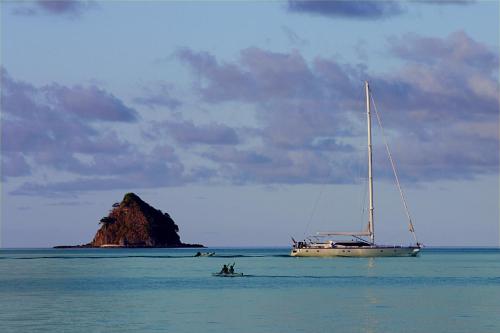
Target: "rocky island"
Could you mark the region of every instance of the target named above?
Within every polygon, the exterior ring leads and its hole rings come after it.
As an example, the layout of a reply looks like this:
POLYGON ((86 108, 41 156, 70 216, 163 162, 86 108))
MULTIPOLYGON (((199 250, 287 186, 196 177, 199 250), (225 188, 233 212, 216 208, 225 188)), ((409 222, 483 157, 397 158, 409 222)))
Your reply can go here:
POLYGON ((85 247, 93 248, 98 247, 124 247, 157 248, 166 247, 170 248, 175 247, 203 247, 203 245, 182 243, 178 234, 179 228, 168 213, 164 213, 160 210, 156 209, 145 202, 138 196, 133 193, 127 193, 121 202, 113 204, 113 208, 108 215, 102 218, 99 223, 101 226, 90 243, 76 246, 56 246, 56 248, 62 248, 85 247))

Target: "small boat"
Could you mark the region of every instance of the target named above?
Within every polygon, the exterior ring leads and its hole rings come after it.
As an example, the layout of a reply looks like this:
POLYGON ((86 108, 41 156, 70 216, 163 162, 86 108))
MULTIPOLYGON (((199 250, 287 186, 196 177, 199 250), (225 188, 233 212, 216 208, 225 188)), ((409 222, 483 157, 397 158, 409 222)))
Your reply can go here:
POLYGON ((212 276, 219 277, 241 277, 245 275, 242 273, 212 273, 212 276))
POLYGON ((234 270, 235 263, 231 264, 233 265, 228 265, 224 264, 224 265, 220 272, 216 273, 212 273, 212 276, 223 277, 239 277, 243 276, 243 273, 236 273, 234 270))
POLYGON ((198 252, 193 256, 196 257, 210 257, 215 255, 215 252, 206 252, 204 253, 198 252))

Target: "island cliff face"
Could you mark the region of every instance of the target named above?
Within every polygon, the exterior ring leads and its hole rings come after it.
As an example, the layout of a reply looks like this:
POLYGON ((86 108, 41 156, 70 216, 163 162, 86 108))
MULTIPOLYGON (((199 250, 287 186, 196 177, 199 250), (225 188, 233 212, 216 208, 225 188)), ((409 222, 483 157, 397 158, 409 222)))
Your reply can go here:
POLYGON ((102 218, 100 222, 101 226, 91 243, 87 244, 88 247, 203 247, 203 245, 197 244, 188 244, 182 243, 178 234, 179 228, 168 214, 154 208, 145 202, 134 193, 127 193, 121 203, 114 204, 112 209, 108 216, 102 218))

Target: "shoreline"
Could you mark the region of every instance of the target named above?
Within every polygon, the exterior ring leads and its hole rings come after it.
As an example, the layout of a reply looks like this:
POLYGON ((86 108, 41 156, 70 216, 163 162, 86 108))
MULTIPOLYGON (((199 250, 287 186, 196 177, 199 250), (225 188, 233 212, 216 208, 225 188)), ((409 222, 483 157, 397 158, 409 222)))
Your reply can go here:
POLYGON ((201 244, 183 244, 171 246, 156 246, 134 245, 128 245, 108 244, 104 244, 100 246, 94 246, 90 244, 84 244, 80 245, 61 245, 50 247, 55 249, 59 249, 82 248, 99 248, 106 249, 129 248, 207 248, 201 244))

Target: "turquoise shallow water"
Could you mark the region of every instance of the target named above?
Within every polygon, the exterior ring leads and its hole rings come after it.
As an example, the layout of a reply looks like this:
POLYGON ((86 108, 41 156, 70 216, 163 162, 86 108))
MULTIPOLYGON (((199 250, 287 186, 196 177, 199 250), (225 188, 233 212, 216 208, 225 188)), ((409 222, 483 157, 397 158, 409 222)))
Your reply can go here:
POLYGON ((419 258, 288 258, 289 249, 206 249, 217 253, 215 257, 193 258, 194 249, 37 249, 0 250, 0 332, 489 332, 500 333, 500 249, 425 249, 419 258), (210 275, 226 263, 236 262, 236 270, 249 275, 239 278, 218 278, 210 275))

